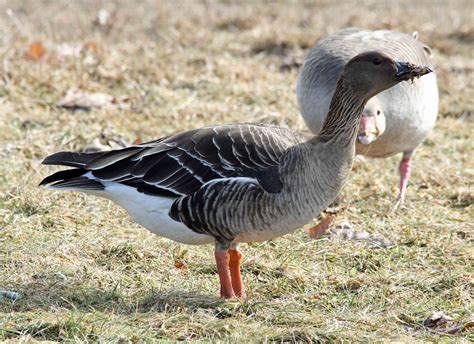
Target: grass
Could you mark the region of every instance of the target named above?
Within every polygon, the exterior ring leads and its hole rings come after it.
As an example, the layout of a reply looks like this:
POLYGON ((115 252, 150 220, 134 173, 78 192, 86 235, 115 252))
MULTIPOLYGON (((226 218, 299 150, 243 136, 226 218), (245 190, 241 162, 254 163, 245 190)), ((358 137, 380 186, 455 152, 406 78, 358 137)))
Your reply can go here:
POLYGON ((391 341, 472 342, 472 330, 450 335, 427 329, 422 322, 436 310, 444 311, 460 324, 473 320, 473 159, 473 44, 472 3, 468 1, 435 2, 329 2, 301 3, 165 2, 56 2, 30 0, 0 3, 0 53, 2 57, 0 91, 0 288, 19 292, 23 297, 15 302, 0 297, 0 341, 120 341, 189 340, 251 342, 304 342, 391 341), (107 201, 75 193, 48 192, 36 186, 52 169, 40 166, 41 158, 60 150, 80 150, 97 138, 105 145, 117 138, 130 142, 149 139, 208 124, 240 121, 269 122, 304 130, 294 98, 298 70, 279 71, 287 59, 303 60, 308 48, 320 37, 346 25, 420 32, 421 39, 432 47, 441 93, 439 120, 433 133, 417 152, 406 205, 396 213, 391 212, 398 185, 397 166, 399 157, 358 162, 343 193, 346 210, 336 215, 335 222, 346 219, 359 229, 388 237, 397 245, 387 249, 375 249, 356 241, 309 240, 304 229, 267 243, 244 245, 243 277, 248 289, 248 300, 224 302, 217 297, 218 284, 211 246, 197 247, 185 246, 157 237, 131 222, 122 209, 107 201), (127 101, 121 106, 71 112, 54 106, 74 86, 90 92, 104 92, 127 101), (111 27, 92 24, 100 7, 115 13, 111 27), (46 51, 42 58, 30 60, 25 55, 31 42, 41 42, 46 51))

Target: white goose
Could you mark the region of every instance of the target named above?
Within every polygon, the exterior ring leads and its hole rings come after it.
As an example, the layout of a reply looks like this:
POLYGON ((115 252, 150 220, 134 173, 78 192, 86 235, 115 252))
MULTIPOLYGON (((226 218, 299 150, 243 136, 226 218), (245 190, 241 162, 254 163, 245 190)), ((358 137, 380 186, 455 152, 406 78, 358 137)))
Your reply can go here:
MULTIPOLYGON (((402 152, 403 156, 399 166, 400 183, 396 206, 404 201, 411 168, 414 151, 424 140, 433 128, 437 117, 438 107, 438 91, 435 72, 414 82, 414 85, 400 84, 371 98, 364 109, 359 129, 357 153, 371 157, 388 157, 402 152)), ((297 87, 297 95, 300 111, 310 130, 315 134, 320 131, 329 109, 330 102, 336 88, 336 84, 346 64, 351 58, 364 51, 371 50, 381 51, 396 60, 405 60, 431 67, 429 48, 417 39, 418 34, 410 35, 394 31, 384 30, 372 31, 354 28, 349 28, 334 33, 321 40, 312 48, 299 76, 297 87)))
POLYGON ((267 125, 237 124, 212 126, 176 134, 150 142, 122 149, 96 153, 59 152, 46 158, 44 164, 69 166, 74 168, 57 172, 45 178, 40 185, 47 185, 53 189, 78 190, 110 199, 126 209, 137 222, 156 234, 185 244, 204 244, 215 242, 215 256, 221 287, 221 296, 225 298, 245 296, 240 273, 241 254, 237 247, 237 243, 268 240, 292 232, 313 218, 337 196, 351 169, 361 111, 370 97, 399 83, 431 72, 430 68, 397 62, 382 53, 368 52, 354 57, 346 66, 340 79, 321 133, 313 138, 285 129, 267 125))

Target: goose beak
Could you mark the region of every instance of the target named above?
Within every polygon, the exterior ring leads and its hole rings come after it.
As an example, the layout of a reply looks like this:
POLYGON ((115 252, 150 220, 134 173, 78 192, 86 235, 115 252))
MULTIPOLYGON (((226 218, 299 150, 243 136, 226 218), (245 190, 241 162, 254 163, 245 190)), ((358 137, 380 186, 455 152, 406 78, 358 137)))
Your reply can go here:
POLYGON ((413 78, 418 78, 426 74, 433 72, 433 71, 430 67, 424 66, 417 66, 408 62, 396 62, 397 71, 396 75, 396 79, 400 81, 411 80, 415 79, 413 78))
POLYGON ((375 133, 367 133, 363 132, 358 135, 358 141, 363 145, 368 145, 373 142, 377 139, 377 137, 375 133))
POLYGON ((360 120, 359 126, 358 137, 358 141, 363 145, 368 145, 377 139, 377 134, 378 130, 375 116, 365 115, 363 114, 360 120))

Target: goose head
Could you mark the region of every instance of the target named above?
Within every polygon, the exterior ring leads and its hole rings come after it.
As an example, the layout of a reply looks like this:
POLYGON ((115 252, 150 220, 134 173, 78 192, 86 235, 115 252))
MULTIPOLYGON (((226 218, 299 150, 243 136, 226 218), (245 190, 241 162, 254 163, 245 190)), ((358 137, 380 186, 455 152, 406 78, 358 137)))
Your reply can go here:
POLYGON ((363 110, 368 101, 377 94, 403 81, 410 80, 432 72, 431 68, 424 66, 417 66, 407 62, 402 62, 396 61, 387 55, 376 51, 372 51, 362 53, 349 60, 337 84, 335 92, 331 101, 330 108, 317 139, 323 142, 332 141, 342 143, 345 147, 349 143, 355 142, 356 140, 363 110))
POLYGON ((362 113, 357 136, 358 142, 363 145, 368 145, 374 141, 385 132, 386 123, 385 119, 385 115, 383 111, 382 107, 380 103, 377 99, 377 97, 372 97, 367 103, 362 113))
POLYGON ((342 77, 346 82, 348 87, 352 89, 353 93, 359 97, 367 101, 377 94, 397 84, 402 81, 412 80, 432 72, 432 69, 426 66, 418 66, 408 62, 396 61, 384 53, 373 51, 359 54, 350 60, 345 67, 342 77))

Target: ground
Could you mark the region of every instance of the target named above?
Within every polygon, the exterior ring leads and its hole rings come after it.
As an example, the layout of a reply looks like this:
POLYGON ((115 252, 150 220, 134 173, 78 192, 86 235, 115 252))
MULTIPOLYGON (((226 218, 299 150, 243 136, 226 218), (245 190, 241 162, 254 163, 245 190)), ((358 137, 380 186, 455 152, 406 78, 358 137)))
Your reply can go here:
POLYGON ((474 339, 472 330, 443 333, 442 327, 424 322, 436 310, 453 318, 452 324, 461 326, 473 320, 473 147, 472 143, 474 99, 473 62, 473 1, 323 1, 294 3, 187 1, 100 2, 90 1, 1 1, 0 6, 0 158, 0 289, 18 292, 22 297, 15 301, 0 296, 0 340, 102 341, 213 340, 242 342, 399 341, 467 342, 474 339), (420 39, 432 47, 441 96, 439 117, 435 130, 417 151, 406 204, 395 213, 392 209, 398 185, 397 166, 400 156, 387 159, 358 161, 343 193, 343 209, 334 218, 334 224, 345 220, 358 230, 388 238, 395 244, 388 248, 375 248, 362 241, 338 240, 326 237, 311 241, 304 229, 270 242, 244 245, 243 276, 248 296, 247 300, 226 302, 218 299, 218 281, 211 246, 195 247, 182 245, 155 236, 132 222, 123 210, 108 201, 72 192, 50 192, 37 186, 41 179, 56 169, 39 165, 44 157, 57 151, 111 146, 156 138, 174 132, 206 125, 239 121, 269 122, 304 130, 296 105, 295 89, 298 67, 312 44, 326 34, 347 26, 393 29, 406 32, 419 31, 420 39), (70 89, 113 95, 111 104, 86 111, 64 109, 56 105, 70 89))

